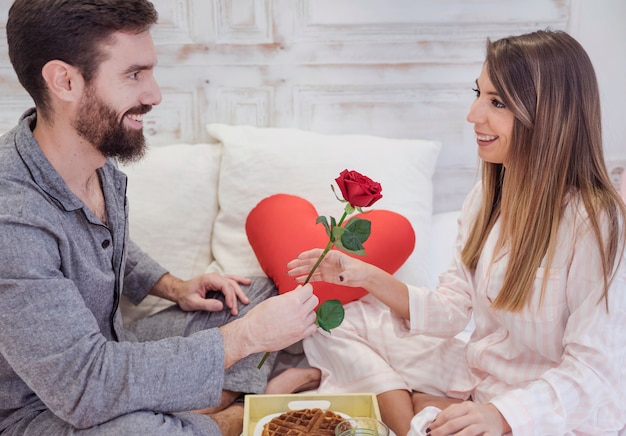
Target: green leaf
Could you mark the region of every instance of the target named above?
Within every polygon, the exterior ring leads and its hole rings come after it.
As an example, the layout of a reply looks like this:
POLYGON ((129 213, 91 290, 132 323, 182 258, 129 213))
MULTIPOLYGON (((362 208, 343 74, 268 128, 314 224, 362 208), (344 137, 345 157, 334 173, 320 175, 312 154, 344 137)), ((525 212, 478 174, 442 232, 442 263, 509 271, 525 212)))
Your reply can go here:
POLYGON ((334 241, 335 246, 339 249, 346 252, 360 256, 365 256, 365 250, 362 244, 361 244, 355 239, 350 239, 348 231, 346 235, 346 232, 341 239, 334 241), (346 238, 348 245, 348 247, 345 246, 342 241, 346 238))
POLYGON ((343 321, 345 313, 342 304, 339 300, 327 300, 319 306, 316 312, 316 324, 324 330, 330 333, 330 330, 339 326, 343 321))
POLYGON ((368 238, 371 232, 371 221, 355 217, 349 220, 345 227, 346 231, 350 232, 360 243, 364 243, 368 238))
POLYGON ((344 231, 335 242, 337 247, 345 251, 359 255, 364 255, 365 253, 363 244, 369 237, 371 229, 371 223, 370 221, 357 218, 353 218, 348 222, 344 228, 344 231))
MULTIPOLYGON (((330 231, 330 227, 328 223, 327 218, 324 216, 318 216, 318 218, 316 220, 316 224, 321 223, 324 225, 327 235, 329 235, 329 237, 331 233, 330 231)), ((331 216, 331 220, 333 219, 331 216)))
POLYGON ((347 203, 344 209, 347 215, 354 213, 355 209, 350 203, 347 203))

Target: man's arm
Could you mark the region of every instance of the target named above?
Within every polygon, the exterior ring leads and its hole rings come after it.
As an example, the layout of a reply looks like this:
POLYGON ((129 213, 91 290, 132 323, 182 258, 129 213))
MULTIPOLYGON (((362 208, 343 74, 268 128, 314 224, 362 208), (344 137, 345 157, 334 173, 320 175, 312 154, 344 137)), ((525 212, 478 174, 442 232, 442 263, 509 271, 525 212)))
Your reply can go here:
POLYGON ((180 279, 169 273, 166 273, 157 281, 151 289, 149 293, 151 295, 157 296, 174 302, 178 302, 178 298, 183 281, 180 279))
MULTIPOLYGON (((312 285, 304 285, 291 292, 265 300, 243 317, 230 322, 220 327, 224 345, 224 366, 227 368, 249 355, 264 351, 276 351, 284 348, 313 333, 316 329, 315 320, 316 316, 314 311, 319 301, 312 291, 312 285), (281 320, 280 324, 276 323, 277 318, 281 320)), ((194 310, 207 310, 206 305, 212 302, 221 306, 214 310, 222 310, 221 302, 204 298, 206 290, 217 283, 234 282, 232 276, 224 277, 215 273, 207 274, 188 281, 184 281, 168 273, 161 277, 155 284, 150 293, 178 303, 194 305, 194 310)), ((244 303, 248 300, 243 292, 237 295, 244 303)), ((236 302, 231 308, 236 310, 236 302)), ((234 283, 240 291, 238 284, 234 283)), ((229 291, 222 290, 225 294, 229 291)))
POLYGON ((224 345, 224 365, 226 369, 239 360, 251 354, 264 351, 278 351, 314 333, 317 328, 315 323, 316 315, 315 310, 320 300, 315 296, 311 285, 307 284, 287 293, 270 298, 260 303, 244 316, 220 327, 224 345))

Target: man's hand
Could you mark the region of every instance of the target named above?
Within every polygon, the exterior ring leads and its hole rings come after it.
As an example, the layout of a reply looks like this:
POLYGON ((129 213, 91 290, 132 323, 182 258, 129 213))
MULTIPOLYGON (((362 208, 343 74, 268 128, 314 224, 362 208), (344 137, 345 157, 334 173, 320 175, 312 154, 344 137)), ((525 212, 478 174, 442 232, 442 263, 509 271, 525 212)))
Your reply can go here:
POLYGON ((220 327, 223 337, 225 353, 225 367, 229 367, 237 361, 253 353, 264 351, 278 351, 314 333, 317 327, 315 323, 316 316, 315 310, 320 300, 313 294, 311 284, 299 286, 293 291, 264 300, 252 309, 244 316, 220 327))
POLYGON ((217 273, 208 273, 186 281, 177 278, 170 274, 164 275, 155 285, 151 291, 151 294, 168 299, 177 303, 183 311, 222 311, 224 304, 219 300, 206 298, 207 293, 211 291, 219 291, 224 295, 226 304, 232 315, 238 315, 238 300, 247 305, 250 301, 240 285, 250 285, 251 279, 229 275, 221 275, 217 273))

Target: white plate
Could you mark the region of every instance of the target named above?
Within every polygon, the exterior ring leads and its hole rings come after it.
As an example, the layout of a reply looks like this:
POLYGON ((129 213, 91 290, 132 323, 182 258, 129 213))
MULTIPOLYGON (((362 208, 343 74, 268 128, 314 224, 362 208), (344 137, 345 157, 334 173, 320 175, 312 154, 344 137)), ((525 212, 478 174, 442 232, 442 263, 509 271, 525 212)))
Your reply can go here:
MULTIPOLYGON (((252 436, 262 436, 263 426, 270 421, 275 417, 279 416, 286 412, 278 412, 280 413, 275 413, 267 415, 260 419, 256 425, 252 436)), ((338 412, 334 412, 346 419, 352 418, 350 416, 344 413, 338 412)), ((293 408, 292 404, 290 402, 290 410, 298 410, 293 408)))

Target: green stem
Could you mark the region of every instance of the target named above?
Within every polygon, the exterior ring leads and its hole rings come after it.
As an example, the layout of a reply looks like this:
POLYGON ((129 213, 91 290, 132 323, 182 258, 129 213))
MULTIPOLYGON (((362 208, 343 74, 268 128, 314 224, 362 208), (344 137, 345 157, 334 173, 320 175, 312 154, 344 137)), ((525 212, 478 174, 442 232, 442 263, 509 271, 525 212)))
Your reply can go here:
POLYGON ((346 217, 347 217, 348 213, 344 211, 343 215, 339 222, 337 223, 337 227, 341 227, 342 224, 346 217))
MULTIPOLYGON (((310 280, 315 271, 322 261, 326 255, 332 248, 334 244, 334 239, 332 235, 332 227, 330 230, 331 235, 330 236, 330 240, 322 253, 312 268, 303 284, 307 284, 310 280)), ((347 212, 344 211, 343 215, 340 220, 337 224, 337 227, 341 227, 341 226, 347 215, 347 212)))
POLYGON ((317 268, 319 266, 326 255, 334 245, 334 244, 333 240, 329 241, 326 247, 312 268, 305 281, 304 280, 304 284, 307 284, 310 280, 312 276, 317 268))
MULTIPOLYGON (((322 253, 312 268, 303 284, 307 284, 310 280, 315 271, 322 261, 326 255, 332 248, 334 244, 334 240, 332 236, 332 227, 330 230, 331 235, 330 236, 330 240, 322 253)), ((269 352, 265 352, 264 356, 260 362, 257 366, 257 369, 260 369, 268 358, 270 354, 269 352)), ((341 227, 342 224, 348 214, 344 211, 343 215, 340 220, 337 224, 337 227, 341 227)))
POLYGON ((269 356, 270 354, 270 352, 265 352, 265 353, 262 359, 258 365, 257 364, 257 369, 260 369, 263 365, 269 356))

